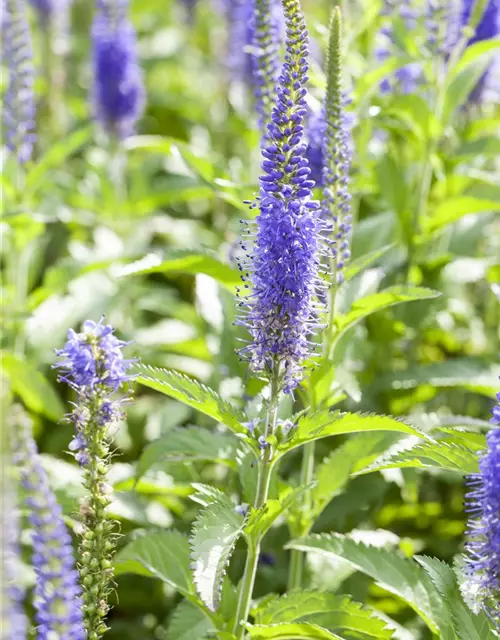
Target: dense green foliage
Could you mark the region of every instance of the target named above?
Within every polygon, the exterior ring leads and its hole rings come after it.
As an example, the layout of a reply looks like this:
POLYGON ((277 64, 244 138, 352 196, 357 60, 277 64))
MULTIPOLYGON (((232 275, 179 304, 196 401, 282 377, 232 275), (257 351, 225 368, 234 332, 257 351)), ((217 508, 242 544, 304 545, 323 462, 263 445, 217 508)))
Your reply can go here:
MULTIPOLYGON (((497 48, 498 40, 468 48, 443 81, 422 42, 423 28, 410 33, 400 28, 400 53, 381 65, 374 56, 374 40, 381 23, 379 2, 351 1, 345 14, 344 75, 353 95, 353 251, 339 303, 331 358, 322 358, 294 398, 281 401, 280 416, 287 419, 312 401, 317 410, 296 416, 296 428, 279 442, 266 510, 239 514, 234 505, 253 502, 259 452, 245 425, 259 410, 259 394, 264 385, 235 354, 245 330, 235 326, 235 290, 241 280, 232 258, 240 231, 240 219, 254 215, 243 202, 258 190, 259 140, 251 89, 229 79, 224 45, 227 28, 208 0, 201 0, 191 16, 181 2, 148 0, 132 5, 147 90, 147 107, 136 134, 118 148, 89 120, 89 4, 74 2, 65 56, 58 59, 52 36, 33 18, 39 104, 37 157, 22 170, 8 157, 2 177, 2 403, 8 429, 18 429, 9 411, 12 401, 24 404, 68 523, 74 528, 81 489, 78 468, 67 451, 74 430, 60 419, 70 410, 71 392, 58 385, 51 366, 69 328, 105 315, 122 339, 131 340, 129 355, 141 359, 134 398, 114 439, 115 453, 108 479, 116 491, 109 513, 121 523, 108 640, 198 639, 217 628, 220 639, 229 639, 246 552, 244 538, 264 531, 249 638, 398 638, 402 640, 486 640, 491 634, 483 617, 473 617, 460 597, 452 567, 464 548, 464 475, 475 472, 498 386, 500 334, 500 209, 498 107, 467 104, 467 96, 497 48), (422 60, 429 81, 415 95, 379 94, 379 82, 386 74, 411 59, 422 60), (307 551, 303 594, 287 590, 290 549, 307 551), (316 440, 314 480, 305 490, 300 488, 301 444, 316 440), (64 68, 64 83, 52 82, 64 68), (313 616, 326 605, 330 613, 313 616)), ((331 1, 304 0, 303 5, 314 45, 310 87, 312 101, 322 102, 326 83, 323 66, 331 1)), ((31 587, 32 575, 28 569, 21 578, 31 587)))

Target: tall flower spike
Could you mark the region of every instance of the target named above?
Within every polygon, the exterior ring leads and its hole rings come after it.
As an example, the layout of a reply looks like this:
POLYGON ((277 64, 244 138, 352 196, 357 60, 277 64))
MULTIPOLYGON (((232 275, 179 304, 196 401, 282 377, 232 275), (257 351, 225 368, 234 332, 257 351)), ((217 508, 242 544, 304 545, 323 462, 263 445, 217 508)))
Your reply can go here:
POLYGON ((28 518, 33 530, 32 540, 33 550, 32 562, 36 577, 34 596, 35 618, 37 625, 37 640, 50 640, 54 638, 70 638, 74 640, 84 640, 86 636, 83 625, 81 590, 78 580, 78 572, 75 567, 71 537, 64 523, 62 511, 51 489, 35 443, 25 427, 21 432, 20 440, 17 448, 16 461, 21 474, 21 483, 26 492, 26 506, 28 510, 28 518))
POLYGON ((252 28, 254 52, 252 56, 252 66, 254 81, 256 104, 260 130, 266 135, 267 125, 271 114, 280 67, 279 57, 280 39, 281 6, 278 0, 253 0, 255 5, 252 17, 252 28))
POLYGON ((325 103, 325 127, 323 151, 324 164, 323 173, 323 189, 322 210, 327 230, 331 241, 329 250, 333 259, 333 285, 340 284, 343 280, 343 267, 350 257, 350 235, 352 226, 351 197, 349 190, 349 175, 351 163, 351 154, 350 133, 344 107, 346 100, 342 93, 341 52, 342 23, 340 8, 335 6, 331 19, 327 66, 327 89, 325 103))
POLYGON ((52 19, 53 15, 57 12, 63 10, 70 4, 71 0, 30 0, 30 2, 33 7, 37 12, 43 22, 47 22, 52 19))
POLYGON ((100 322, 86 321, 80 334, 70 329, 65 347, 57 353, 63 360, 55 366, 63 371, 59 378, 77 391, 78 398, 73 412, 69 417, 75 424, 76 433, 69 446, 84 471, 84 483, 87 493, 81 508, 83 530, 80 551, 81 561, 80 574, 82 578, 85 622, 89 640, 96 640, 105 633, 107 627, 104 621, 108 611, 108 599, 111 589, 113 574, 112 562, 116 543, 116 523, 108 518, 105 509, 110 504, 112 490, 106 481, 109 464, 111 439, 113 430, 122 413, 120 406, 124 398, 115 398, 115 392, 132 377, 126 373, 132 361, 123 359, 122 348, 127 344, 115 337, 113 328, 100 322))
MULTIPOLYGON (((306 114, 308 36, 303 14, 298 0, 283 0, 286 30, 286 49, 285 60, 277 86, 276 100, 268 128, 268 145, 262 150, 264 175, 260 179, 260 212, 256 219, 257 229, 251 250, 242 242, 247 258, 239 264, 251 293, 238 304, 247 311, 240 323, 248 328, 253 341, 240 352, 248 357, 253 371, 279 375, 284 392, 291 393, 301 380, 303 364, 310 351, 309 337, 317 327, 315 311, 315 295, 319 285, 318 270, 321 224, 317 203, 311 200, 311 189, 315 183, 308 178, 310 171, 305 155, 306 147, 303 140, 303 121, 306 114)), ((248 228, 244 235, 250 236, 252 232, 248 228)))
POLYGON ((467 533, 468 539, 466 544, 467 560, 465 570, 468 577, 467 592, 471 594, 478 609, 482 607, 500 629, 500 493, 500 412, 500 392, 497 396, 498 401, 493 409, 491 423, 496 426, 487 433, 487 448, 480 460, 479 473, 469 478, 471 490, 466 497, 467 510, 471 514, 467 533))
POLYGON ((128 0, 98 0, 92 31, 93 78, 92 95, 93 112, 96 119, 109 134, 125 138, 134 132, 136 122, 143 112, 145 100, 142 74, 139 65, 135 30, 127 16, 128 0))
POLYGON ((5 0, 3 7, 4 14, 2 24, 3 48, 4 57, 8 68, 8 84, 4 99, 4 115, 5 142, 8 149, 15 154, 20 163, 26 163, 31 159, 35 140, 35 124, 36 110, 34 90, 34 75, 33 56, 30 31, 26 11, 26 5, 24 0, 5 0))
MULTIPOLYGON (((479 20, 477 24, 474 28, 474 33, 468 42, 468 46, 478 42, 489 40, 496 37, 500 34, 500 0, 487 0, 486 5, 482 13, 477 16, 479 20)), ((497 54, 487 70, 483 75, 469 97, 469 102, 478 103, 482 102, 488 90, 500 92, 500 56, 497 54)), ((481 11, 481 7, 473 0, 462 0, 461 24, 463 28, 475 19, 474 11, 481 11)))
MULTIPOLYGON (((27 640, 28 622, 23 608, 24 590, 19 583, 20 547, 19 549, 20 531, 19 514, 16 503, 14 490, 9 480, 3 479, 2 493, 1 534, 2 576, 3 575, 0 620, 0 627, 5 633, 4 637, 13 640, 27 640)), ((2 473, 6 473, 10 470, 4 459, 2 473)))

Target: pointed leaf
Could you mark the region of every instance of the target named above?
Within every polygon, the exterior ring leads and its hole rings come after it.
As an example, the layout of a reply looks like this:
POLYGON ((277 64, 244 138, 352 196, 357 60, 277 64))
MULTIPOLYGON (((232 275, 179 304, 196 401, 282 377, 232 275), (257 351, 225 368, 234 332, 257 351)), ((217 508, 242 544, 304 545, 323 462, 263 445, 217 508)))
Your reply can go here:
POLYGON ((446 604, 442 607, 441 618, 441 633, 443 640, 455 640, 494 640, 497 636, 492 633, 491 626, 487 617, 484 613, 477 615, 473 614, 467 607, 462 598, 453 569, 443 561, 425 556, 416 556, 415 559, 425 570, 446 604), (454 633, 449 631, 450 626, 454 628, 454 633))
POLYGON ((194 251, 183 249, 178 249, 161 256, 157 254, 150 254, 136 261, 121 268, 118 274, 120 277, 134 275, 141 275, 154 273, 177 274, 204 274, 209 276, 232 291, 241 283, 241 276, 237 270, 222 262, 214 255, 207 251, 194 251))
POLYGON ((330 535, 312 535, 290 542, 287 547, 306 552, 316 553, 335 559, 340 558, 350 563, 358 570, 373 578, 383 588, 404 600, 420 615, 433 632, 437 632, 438 622, 435 612, 435 601, 439 601, 439 597, 429 578, 416 562, 399 554, 395 551, 365 545, 345 536, 332 534, 330 535))
POLYGON ((358 603, 351 600, 349 596, 339 595, 327 592, 296 590, 282 596, 275 596, 266 600, 255 610, 255 622, 261 625, 288 622, 303 622, 314 623, 350 638, 354 637, 361 640, 366 640, 373 638, 380 640, 391 638, 392 634, 383 621, 378 618, 373 617, 373 612, 358 603), (348 634, 352 631, 353 635, 348 634))
POLYGON ((345 269, 344 280, 347 282, 371 265, 393 248, 396 245, 390 244, 378 249, 366 253, 350 262, 345 269))
POLYGON ((336 340, 349 329, 371 314, 381 310, 401 303, 436 298, 441 294, 434 290, 422 287, 400 286, 393 286, 382 291, 364 297, 353 302, 351 310, 347 313, 338 317, 336 321, 337 327, 336 340))
POLYGON ((400 468, 415 468, 428 469, 433 468, 459 472, 465 475, 477 473, 478 469, 478 462, 477 449, 443 441, 422 443, 382 458, 355 474, 359 475, 385 469, 400 468))
POLYGON ((219 603, 223 578, 233 550, 238 538, 242 534, 244 525, 244 518, 236 512, 235 507, 228 497, 221 493, 216 499, 203 509, 194 524, 193 531, 190 541, 192 565, 196 590, 202 600, 210 610, 215 611, 219 603))
POLYGON ((120 575, 126 573, 137 573, 141 575, 156 577, 170 585, 184 595, 193 594, 193 587, 190 570, 189 547, 188 540, 180 532, 159 532, 151 533, 136 539, 129 544, 117 554, 115 562, 115 574, 120 575))
POLYGON ((250 640, 299 640, 303 639, 310 640, 343 640, 341 637, 324 629, 317 625, 305 623, 281 623, 283 624, 263 625, 247 625, 250 640))
POLYGON ((145 365, 136 365, 135 370, 138 374, 137 381, 146 386, 156 390, 180 401, 189 406, 194 408, 218 421, 227 425, 233 432, 246 434, 247 430, 241 423, 245 421, 245 416, 237 409, 218 395, 215 391, 186 376, 171 370, 157 368, 145 365))
POLYGON ((466 195, 453 198, 449 198, 437 206, 430 216, 424 220, 423 224, 424 230, 430 233, 443 228, 459 220, 463 217, 470 214, 496 212, 500 211, 500 203, 496 201, 466 195))
POLYGON ((300 417, 290 440, 282 444, 277 449, 283 453, 309 442, 323 438, 332 436, 359 432, 382 431, 396 432, 423 438, 429 438, 424 433, 396 418, 387 416, 372 414, 364 414, 321 411, 311 414, 306 414, 300 417))
POLYGON ((168 629, 168 640, 201 640, 206 637, 209 632, 214 631, 214 628, 210 620, 200 608, 188 601, 183 600, 176 608, 172 616, 168 629))
POLYGON ((281 493, 278 499, 270 499, 260 510, 251 509, 245 529, 246 534, 252 536, 263 536, 271 527, 278 517, 287 511, 305 492, 313 487, 314 483, 305 486, 301 486, 294 489, 289 488, 281 493))
POLYGON ((169 430, 168 435, 147 445, 139 460, 137 468, 137 479, 141 478, 151 466, 161 462, 188 461, 204 461, 209 460, 227 465, 231 467, 235 466, 233 461, 238 442, 231 434, 222 434, 198 427, 192 426, 187 428, 175 427, 169 430))

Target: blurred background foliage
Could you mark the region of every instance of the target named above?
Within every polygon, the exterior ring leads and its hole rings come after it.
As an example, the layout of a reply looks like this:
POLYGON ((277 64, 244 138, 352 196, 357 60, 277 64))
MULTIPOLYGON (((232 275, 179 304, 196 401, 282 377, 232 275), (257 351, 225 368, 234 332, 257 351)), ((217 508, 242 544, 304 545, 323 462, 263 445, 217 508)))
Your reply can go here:
MULTIPOLYGON (((93 11, 89 1, 74 0, 67 22, 50 29, 31 13, 37 67, 38 135, 35 158, 22 175, 10 158, 3 160, 2 279, 2 386, 5 411, 13 399, 22 402, 30 414, 41 451, 70 523, 74 523, 80 475, 67 451, 73 427, 60 421, 73 397, 54 380, 54 349, 62 347, 67 329, 103 315, 130 344, 129 353, 148 364, 173 368, 207 383, 238 406, 251 402, 260 387, 234 353, 243 334, 232 325, 235 313, 234 292, 239 279, 234 260, 241 219, 253 215, 243 203, 258 190, 259 141, 250 86, 231 76, 227 50, 228 24, 212 1, 142 0, 131 5, 147 90, 147 107, 136 133, 119 149, 89 120, 89 30, 93 11)), ((500 332, 500 165, 499 110, 494 101, 483 105, 467 103, 467 96, 494 50, 461 67, 462 75, 446 88, 442 119, 435 115, 442 88, 432 55, 422 45, 425 25, 401 33, 391 59, 381 63, 374 54, 381 23, 380 2, 357 0, 346 4, 345 74, 352 97, 354 156, 352 188, 354 213, 353 264, 361 269, 344 290, 345 305, 384 286, 408 283, 438 289, 441 297, 377 312, 345 334, 337 350, 336 379, 343 409, 408 416, 425 429, 450 421, 475 429, 481 444, 498 382, 500 332), (378 84, 389 72, 411 60, 423 63, 429 80, 415 94, 380 93, 378 84)), ((450 471, 398 469, 353 478, 323 512, 314 531, 381 530, 379 544, 436 556, 450 562, 463 545, 463 477, 450 471)), ((117 434, 112 478, 117 493, 112 513, 120 520, 123 544, 147 528, 174 528, 187 532, 198 508, 189 499, 192 481, 238 489, 246 471, 226 465, 196 461, 161 463, 135 485, 134 467, 146 445, 176 427, 193 424, 214 427, 189 408, 140 387, 117 434)), ((178 597, 155 579, 124 574, 117 579, 117 597, 111 614, 109 639, 164 638, 178 597)), ((409 608, 360 574, 314 557, 307 566, 312 584, 351 593, 358 600, 366 599, 406 628, 397 634, 404 640, 430 637, 409 608)), ((323 69, 330 1, 303 0, 312 40, 311 105, 319 105, 326 85, 323 69)), ((266 538, 256 595, 286 589, 288 553, 282 549, 289 537, 286 526, 276 526, 266 538)), ((280 473, 291 481, 299 475, 299 455, 288 457, 280 473)), ((244 551, 237 549, 230 571, 236 581, 241 573, 244 551)), ((316 459, 324 459, 340 442, 321 441, 316 459)))

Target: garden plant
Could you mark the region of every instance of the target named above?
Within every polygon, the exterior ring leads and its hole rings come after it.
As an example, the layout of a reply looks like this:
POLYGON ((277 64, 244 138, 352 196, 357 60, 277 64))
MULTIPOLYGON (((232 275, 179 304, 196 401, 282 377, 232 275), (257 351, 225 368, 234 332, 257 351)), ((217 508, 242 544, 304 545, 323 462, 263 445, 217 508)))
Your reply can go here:
POLYGON ((3 99, 1 261, 2 638, 53 640, 296 640, 491 640, 500 637, 500 6, 499 0, 76 0, 3 0, 1 11, 3 99))

